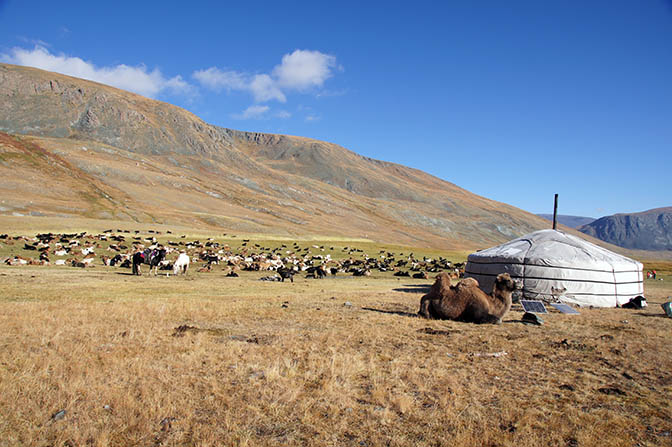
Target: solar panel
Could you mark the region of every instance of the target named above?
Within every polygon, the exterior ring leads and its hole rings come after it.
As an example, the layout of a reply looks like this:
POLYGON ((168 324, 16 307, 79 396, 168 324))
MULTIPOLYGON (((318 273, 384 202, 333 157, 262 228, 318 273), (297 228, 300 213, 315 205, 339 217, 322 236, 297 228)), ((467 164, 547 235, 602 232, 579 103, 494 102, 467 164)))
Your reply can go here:
POLYGON ((551 307, 552 306, 557 310, 563 313, 568 314, 579 314, 579 312, 566 304, 560 303, 551 303, 551 307))
POLYGON ((534 300, 520 300, 521 305, 522 305, 525 312, 536 313, 541 313, 545 314, 547 311, 542 301, 534 300))

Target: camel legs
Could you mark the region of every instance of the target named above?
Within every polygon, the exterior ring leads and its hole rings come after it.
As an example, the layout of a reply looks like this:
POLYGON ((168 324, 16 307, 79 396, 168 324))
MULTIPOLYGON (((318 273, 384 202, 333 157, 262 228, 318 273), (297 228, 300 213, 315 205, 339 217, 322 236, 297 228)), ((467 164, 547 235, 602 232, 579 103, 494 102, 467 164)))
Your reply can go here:
POLYGON ((501 317, 493 314, 488 311, 481 306, 476 306, 472 304, 466 307, 461 315, 461 321, 471 322, 479 324, 501 324, 501 317))
POLYGON ((431 298, 427 296, 423 296, 421 300, 420 307, 418 314, 420 316, 428 319, 432 319, 432 317, 429 311, 429 307, 431 298))

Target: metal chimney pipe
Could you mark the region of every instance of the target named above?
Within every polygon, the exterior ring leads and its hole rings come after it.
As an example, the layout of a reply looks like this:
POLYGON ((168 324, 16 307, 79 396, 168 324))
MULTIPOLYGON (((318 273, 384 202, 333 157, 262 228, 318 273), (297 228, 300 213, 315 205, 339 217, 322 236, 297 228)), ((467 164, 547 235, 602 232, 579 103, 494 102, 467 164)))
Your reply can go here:
POLYGON ((558 195, 556 192, 555 196, 554 201, 553 224, 553 229, 556 230, 557 230, 557 217, 558 199, 558 195))

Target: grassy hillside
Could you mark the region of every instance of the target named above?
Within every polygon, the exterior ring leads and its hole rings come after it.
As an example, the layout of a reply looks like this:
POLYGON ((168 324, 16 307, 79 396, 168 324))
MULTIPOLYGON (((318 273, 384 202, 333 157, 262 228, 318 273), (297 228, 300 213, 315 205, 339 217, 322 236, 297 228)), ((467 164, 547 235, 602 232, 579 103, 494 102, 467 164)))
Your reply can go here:
POLYGON ((11 157, 2 160, 0 167, 6 175, 0 188, 8 197, 0 213, 126 219, 131 221, 179 224, 244 231, 308 235, 323 234, 447 248, 482 248, 546 226, 545 220, 518 209, 471 194, 453 184, 414 169, 361 156, 334 144, 298 137, 243 132, 211 126, 183 109, 96 83, 25 67, 0 64, 0 129, 14 135, 5 135, 2 143, 24 153, 36 151, 52 159, 57 156, 81 182, 70 183, 70 195, 78 206, 65 205, 62 190, 45 188, 36 191, 32 186, 62 183, 63 172, 51 169, 46 159, 28 166, 11 157), (87 182, 96 185, 93 192, 87 182))

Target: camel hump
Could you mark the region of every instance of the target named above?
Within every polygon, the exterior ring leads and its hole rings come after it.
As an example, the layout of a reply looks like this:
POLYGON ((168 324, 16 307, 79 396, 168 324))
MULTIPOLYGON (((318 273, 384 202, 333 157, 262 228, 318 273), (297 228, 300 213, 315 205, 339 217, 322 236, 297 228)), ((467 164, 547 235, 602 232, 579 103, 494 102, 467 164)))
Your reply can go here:
POLYGON ((447 273, 443 272, 437 275, 435 281, 430 290, 430 293, 440 294, 442 290, 446 290, 451 288, 451 281, 450 277, 447 273))
POLYGON ((457 287, 463 288, 464 287, 479 287, 479 283, 478 282, 475 278, 469 277, 461 280, 457 285, 457 287))
POLYGON ((450 283, 450 277, 447 273, 443 272, 440 272, 436 277, 436 282, 446 282, 450 283))

